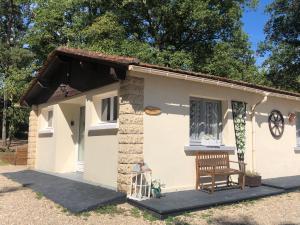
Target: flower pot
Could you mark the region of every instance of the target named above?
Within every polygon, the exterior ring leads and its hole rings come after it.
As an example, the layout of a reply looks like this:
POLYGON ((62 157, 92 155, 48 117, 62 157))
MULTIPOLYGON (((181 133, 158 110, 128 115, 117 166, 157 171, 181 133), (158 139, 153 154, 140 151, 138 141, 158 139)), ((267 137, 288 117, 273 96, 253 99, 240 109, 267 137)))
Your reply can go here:
POLYGON ((251 187, 256 187, 261 186, 261 176, 247 176, 246 174, 245 179, 245 185, 251 187))
POLYGON ((155 198, 160 198, 161 197, 161 193, 159 189, 154 188, 153 187, 151 191, 152 193, 152 197, 155 198))

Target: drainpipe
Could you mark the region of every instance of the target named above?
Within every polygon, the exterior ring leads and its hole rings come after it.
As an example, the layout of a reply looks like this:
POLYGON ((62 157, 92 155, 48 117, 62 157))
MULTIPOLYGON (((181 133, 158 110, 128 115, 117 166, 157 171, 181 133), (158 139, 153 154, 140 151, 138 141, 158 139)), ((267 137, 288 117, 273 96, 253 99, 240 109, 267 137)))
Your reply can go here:
POLYGON ((269 93, 270 92, 265 92, 264 95, 263 99, 262 99, 256 103, 251 107, 250 116, 251 120, 252 132, 252 141, 251 145, 252 149, 252 154, 251 169, 254 173, 255 171, 255 152, 256 154, 255 145, 255 120, 256 122, 255 114, 255 110, 257 106, 267 101, 269 93))

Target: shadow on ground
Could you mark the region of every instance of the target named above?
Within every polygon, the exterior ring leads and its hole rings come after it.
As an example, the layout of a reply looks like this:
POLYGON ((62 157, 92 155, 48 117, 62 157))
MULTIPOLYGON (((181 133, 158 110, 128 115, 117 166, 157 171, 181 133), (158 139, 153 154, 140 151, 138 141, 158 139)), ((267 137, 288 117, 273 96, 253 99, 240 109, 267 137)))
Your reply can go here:
POLYGON ((22 190, 26 189, 25 188, 24 186, 21 186, 17 187, 5 187, 1 189, 0 190, 0 195, 3 194, 7 193, 14 192, 22 190))
POLYGON ((233 219, 221 217, 213 218, 210 219, 210 224, 219 225, 259 225, 253 219, 253 218, 246 216, 238 216, 238 218, 234 221, 231 220, 233 219))

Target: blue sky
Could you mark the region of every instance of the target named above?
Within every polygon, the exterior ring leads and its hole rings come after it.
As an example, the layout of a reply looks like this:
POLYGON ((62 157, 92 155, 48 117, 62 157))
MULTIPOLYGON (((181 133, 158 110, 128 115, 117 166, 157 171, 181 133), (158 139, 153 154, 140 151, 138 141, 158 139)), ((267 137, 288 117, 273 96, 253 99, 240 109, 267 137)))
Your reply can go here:
MULTIPOLYGON (((265 36, 263 31, 265 23, 266 23, 268 19, 268 15, 264 12, 265 10, 266 5, 270 4, 272 0, 259 0, 259 3, 255 10, 253 10, 247 9, 244 13, 242 20, 244 24, 244 30, 249 36, 249 40, 251 43, 252 49, 256 52, 259 42, 264 40, 265 36)), ((259 67, 261 65, 264 59, 263 57, 260 57, 256 55, 256 63, 259 67)))

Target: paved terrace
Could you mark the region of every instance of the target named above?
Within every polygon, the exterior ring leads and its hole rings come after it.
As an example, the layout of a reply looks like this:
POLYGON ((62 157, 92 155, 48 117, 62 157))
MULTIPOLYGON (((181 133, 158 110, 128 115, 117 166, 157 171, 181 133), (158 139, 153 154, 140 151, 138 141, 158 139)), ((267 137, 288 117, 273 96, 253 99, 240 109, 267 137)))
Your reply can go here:
POLYGON ((30 188, 36 192, 41 193, 46 197, 51 200, 67 209, 73 213, 78 213, 94 209, 98 207, 104 206, 109 204, 122 203, 126 201, 126 196, 125 194, 97 186, 60 177, 43 173, 30 170, 23 170, 23 171, 7 173, 3 173, 3 175, 12 180, 22 184, 24 186, 30 188))
MULTIPOLYGON (((191 190, 187 191, 182 191, 167 193, 161 198, 157 199, 152 199, 141 201, 135 201, 128 199, 128 202, 162 219, 172 215, 177 215, 185 212, 208 208, 213 206, 232 203, 264 197, 283 193, 300 188, 300 176, 295 176, 291 177, 282 177, 264 180, 262 186, 253 188, 246 187, 244 190, 236 189, 228 189, 218 190, 212 194, 202 191, 191 190)), ((30 170, 25 170, 16 172, 3 173, 4 176, 32 189, 36 192, 42 193, 46 197, 74 213, 86 211, 110 204, 122 203, 126 201, 126 195, 122 193, 111 190, 98 186, 61 177, 30 170)))

